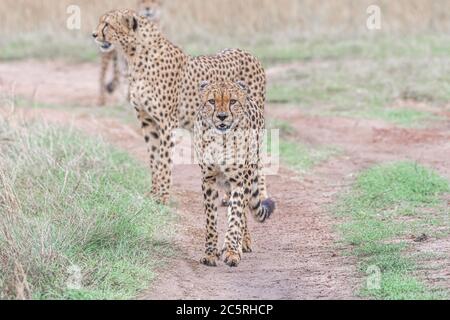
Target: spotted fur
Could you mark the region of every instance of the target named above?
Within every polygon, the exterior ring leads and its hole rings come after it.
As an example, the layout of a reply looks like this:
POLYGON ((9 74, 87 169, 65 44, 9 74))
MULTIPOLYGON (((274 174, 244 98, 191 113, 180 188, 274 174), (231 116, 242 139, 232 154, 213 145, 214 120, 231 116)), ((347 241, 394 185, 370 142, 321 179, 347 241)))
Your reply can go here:
POLYGON ((270 199, 261 199, 259 184, 261 178, 259 168, 261 161, 261 149, 264 125, 264 118, 263 107, 257 103, 249 96, 247 87, 241 82, 227 82, 210 83, 202 82, 200 89, 203 103, 198 111, 194 130, 195 146, 202 174, 202 187, 206 217, 206 244, 205 255, 201 262, 209 266, 215 266, 219 255, 218 246, 217 217, 217 210, 218 186, 225 186, 230 195, 228 207, 228 227, 222 252, 226 264, 230 266, 237 266, 241 260, 242 252, 251 252, 251 239, 247 224, 247 211, 251 212, 257 221, 264 222, 273 212, 276 204, 270 199))
POLYGON ((201 80, 216 81, 228 79, 245 81, 248 85, 252 98, 262 107, 265 101, 266 81, 265 73, 259 61, 250 54, 238 49, 233 49, 211 56, 192 57, 185 54, 181 49, 174 45, 161 34, 157 25, 140 16, 132 10, 114 10, 102 16, 93 35, 100 47, 106 49, 113 45, 119 47, 123 52, 129 66, 130 100, 136 111, 142 126, 146 143, 148 147, 152 177, 152 187, 151 194, 162 203, 168 203, 172 178, 172 150, 174 145, 171 134, 174 129, 181 127, 192 130, 194 123, 196 112, 201 103, 200 94, 198 90, 198 84, 201 80))
MULTIPOLYGON (((117 90, 121 83, 127 84, 127 66, 124 57, 115 48, 111 48, 110 50, 101 54, 100 75, 100 91, 98 103, 101 106, 105 105, 106 101, 106 93, 111 94, 117 90), (110 67, 112 67, 112 80, 107 83, 106 80, 107 74, 110 67)), ((161 13, 161 0, 138 0, 137 6, 139 15, 145 17, 154 23, 159 24, 161 13)))

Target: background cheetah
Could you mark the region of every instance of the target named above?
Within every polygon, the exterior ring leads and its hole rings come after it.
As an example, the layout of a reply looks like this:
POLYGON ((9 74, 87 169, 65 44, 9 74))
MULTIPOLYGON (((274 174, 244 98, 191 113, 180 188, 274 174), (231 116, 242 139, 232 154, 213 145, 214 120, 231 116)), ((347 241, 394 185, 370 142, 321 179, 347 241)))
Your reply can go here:
POLYGON ((223 82, 210 84, 203 82, 200 89, 202 97, 202 104, 197 114, 194 132, 194 140, 202 175, 202 187, 207 224, 205 257, 201 261, 204 265, 215 266, 219 252, 217 248, 218 235, 217 228, 217 210, 216 201, 218 197, 218 184, 227 185, 231 195, 228 208, 228 227, 223 248, 224 260, 228 266, 237 266, 241 258, 242 252, 251 252, 251 239, 247 224, 247 207, 258 221, 263 222, 274 212, 275 204, 271 199, 260 200, 258 183, 260 174, 258 170, 264 125, 264 116, 262 108, 253 101, 248 95, 248 89, 244 83, 223 82))
MULTIPOLYGON (((129 66, 130 78, 130 100, 136 111, 143 130, 149 153, 152 176, 152 195, 163 203, 167 203, 169 199, 169 191, 172 179, 172 151, 174 144, 171 137, 173 129, 180 127, 193 129, 196 112, 201 102, 198 85, 202 80, 217 81, 227 79, 243 81, 247 83, 251 96, 259 106, 264 107, 266 88, 266 76, 261 64, 253 55, 238 49, 228 49, 214 56, 190 57, 163 36, 157 25, 140 16, 132 10, 116 10, 107 13, 101 17, 96 30, 93 35, 102 50, 109 50, 114 44, 122 50, 129 66)), ((267 193, 262 183, 261 197, 265 198, 267 193)))
MULTIPOLYGON (((111 47, 110 51, 102 52, 101 57, 100 80, 100 92, 98 104, 102 107, 106 102, 106 93, 112 94, 118 87, 121 81, 126 83, 127 81, 126 77, 127 69, 126 61, 118 51, 117 49, 111 47), (107 83, 106 82, 107 73, 110 66, 112 66, 113 77, 111 81, 107 83)), ((145 17, 155 23, 159 24, 161 13, 161 0, 138 0, 137 6, 139 15, 145 17)))

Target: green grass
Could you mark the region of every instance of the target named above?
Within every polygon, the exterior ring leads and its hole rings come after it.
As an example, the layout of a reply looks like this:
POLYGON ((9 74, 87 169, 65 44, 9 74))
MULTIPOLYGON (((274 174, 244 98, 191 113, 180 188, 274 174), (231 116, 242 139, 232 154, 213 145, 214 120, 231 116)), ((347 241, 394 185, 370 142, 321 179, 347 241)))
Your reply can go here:
POLYGON ((254 52, 262 59, 271 63, 290 62, 301 60, 305 61, 312 60, 368 59, 377 60, 387 59, 393 57, 416 58, 427 56, 435 56, 446 57, 450 49, 448 42, 449 37, 445 35, 431 34, 426 34, 422 35, 415 35, 397 36, 381 35, 373 37, 357 37, 349 38, 329 37, 305 39, 290 42, 285 45, 257 45, 254 52))
POLYGON ((2 122, 0 128, 0 229, 0 299, 12 299, 20 297, 39 299, 127 299, 134 298, 140 290, 145 289, 155 276, 155 268, 161 266, 166 256, 172 251, 166 232, 173 215, 165 208, 157 205, 143 194, 149 189, 150 179, 148 170, 128 155, 97 139, 93 139, 73 130, 50 127, 34 123, 19 127, 2 122), (74 288, 67 285, 73 277, 78 278, 77 268, 81 277, 80 288, 74 288))
POLYGON ((288 166, 292 169, 300 173, 304 173, 311 169, 318 164, 326 160, 337 152, 329 148, 325 148, 309 147, 303 144, 297 142, 282 140, 280 140, 280 148, 279 150, 281 159, 284 164, 288 166))
POLYGON ((271 118, 267 120, 267 128, 271 129, 275 129, 279 130, 279 133, 282 138, 287 138, 292 137, 295 135, 296 131, 295 129, 289 122, 282 120, 274 118, 271 118))
MULTIPOLYGON (((408 109, 382 108, 373 108, 375 109, 368 110, 364 112, 349 115, 353 116, 357 116, 365 118, 374 119, 378 119, 386 121, 397 125, 403 127, 415 127, 424 125, 427 121, 435 121, 439 119, 437 116, 429 112, 408 109)), ((343 116, 345 113, 342 113, 343 116)))
MULTIPOLYGON (((306 38, 276 43, 262 40, 250 43, 225 38, 211 43, 201 39, 197 39, 180 44, 188 53, 197 55, 215 53, 226 47, 241 47, 251 52, 263 61, 266 66, 283 63, 300 62, 300 65, 272 77, 268 90, 268 102, 294 104, 305 111, 321 115, 334 115, 383 120, 403 127, 423 125, 439 118, 427 110, 416 110, 405 107, 397 107, 397 102, 407 100, 426 104, 439 110, 446 107, 450 102, 450 61, 448 57, 450 39, 447 35, 429 34, 424 35, 357 37, 350 38, 328 37, 306 38)), ((0 60, 29 59, 27 58, 48 59, 62 58, 72 62, 95 61, 99 54, 95 45, 88 36, 78 37, 68 34, 54 35, 36 32, 31 34, 23 34, 12 37, 4 37, 0 41, 0 60)))
POLYGON ((7 35, 2 37, 0 41, 0 59, 5 61, 29 59, 47 60, 56 59, 63 59, 73 63, 97 61, 99 52, 96 46, 87 35, 85 38, 75 37, 69 34, 62 34, 58 35, 52 34, 48 34, 40 32, 26 34, 18 34, 11 37, 7 35))
MULTIPOLYGON (((291 38, 287 40, 279 40, 275 42, 271 39, 265 41, 264 37, 258 36, 256 41, 225 36, 221 39, 214 38, 213 42, 203 38, 189 39, 180 42, 179 45, 188 53, 194 55, 212 54, 228 47, 238 47, 249 51, 256 55, 267 66, 297 61, 324 60, 361 59, 382 60, 395 57, 410 58, 436 57, 447 58, 450 51, 450 36, 442 34, 424 34, 420 35, 380 35, 373 37, 359 36, 351 37, 329 37, 291 38)), ((76 36, 70 33, 53 34, 40 31, 32 33, 13 35, 2 35, 0 43, 0 60, 11 60, 32 58, 41 59, 60 58, 75 61, 94 61, 98 55, 98 50, 88 34, 76 36)))
POLYGON ((251 52, 256 56, 267 66, 299 61, 307 63, 313 60, 331 61, 365 59, 378 61, 391 58, 407 58, 412 59, 421 58, 425 56, 447 58, 450 51, 450 36, 442 34, 400 35, 389 35, 385 34, 371 37, 364 36, 344 37, 328 37, 320 36, 305 38, 276 39, 278 41, 266 40, 260 35, 256 41, 242 41, 235 38, 225 38, 211 42, 201 38, 185 41, 179 44, 189 53, 196 55, 215 53, 226 47, 239 47, 251 52))
POLYGON ((311 58, 271 76, 268 91, 268 102, 294 104, 303 110, 311 113, 339 115, 383 120, 403 126, 416 126, 437 118, 427 110, 406 109, 412 106, 400 107, 404 101, 426 104, 438 110, 445 109, 450 101, 450 61, 448 55, 444 55, 449 45, 438 43, 444 39, 440 36, 410 36, 403 38, 387 37, 363 38, 346 41, 335 40, 323 45, 312 45, 311 58), (326 55, 334 49, 334 54, 326 55), (341 48, 354 48, 349 50, 341 48))
POLYGON ((401 162, 391 164, 379 165, 360 174, 351 192, 343 197, 337 211, 340 216, 346 220, 338 227, 342 233, 344 242, 353 246, 352 252, 359 259, 361 272, 366 272, 371 266, 379 269, 381 273, 379 287, 373 288, 364 287, 361 291, 363 295, 380 299, 438 299, 446 297, 448 292, 429 287, 417 277, 415 272, 423 261, 407 252, 415 251, 411 241, 405 241, 404 237, 412 232, 420 232, 425 230, 429 236, 437 236, 438 231, 429 226, 429 216, 432 215, 440 229, 444 228, 447 235, 450 231, 445 205, 442 200, 442 195, 450 192, 450 187, 447 181, 431 170, 414 163, 401 162))
POLYGON ((109 119, 113 118, 118 119, 123 123, 135 125, 137 122, 135 110, 125 103, 121 104, 108 105, 103 107, 94 107, 86 105, 79 105, 75 103, 56 104, 50 103, 45 103, 31 100, 22 96, 15 96, 14 101, 14 105, 19 108, 36 109, 43 109, 67 111, 74 115, 81 116, 85 115, 109 119))
MULTIPOLYGON (((278 153, 283 164, 287 165, 291 169, 299 173, 305 173, 317 165, 335 155, 339 152, 334 148, 322 146, 311 146, 298 142, 296 136, 296 130, 288 122, 277 119, 269 119, 267 127, 270 129, 278 129, 280 134, 278 153)), ((268 140, 269 152, 272 145, 268 140)))
POLYGON ((397 103, 407 100, 418 103, 424 103, 438 110, 444 108, 450 101, 449 79, 450 66, 448 58, 434 59, 425 58, 417 60, 397 59, 378 61, 369 60, 357 61, 337 61, 310 63, 300 67, 294 67, 273 77, 268 88, 268 102, 294 104, 306 112, 318 114, 327 114, 384 120, 396 124, 406 126, 419 124, 438 118, 428 111, 408 109, 404 107, 396 107, 397 103))

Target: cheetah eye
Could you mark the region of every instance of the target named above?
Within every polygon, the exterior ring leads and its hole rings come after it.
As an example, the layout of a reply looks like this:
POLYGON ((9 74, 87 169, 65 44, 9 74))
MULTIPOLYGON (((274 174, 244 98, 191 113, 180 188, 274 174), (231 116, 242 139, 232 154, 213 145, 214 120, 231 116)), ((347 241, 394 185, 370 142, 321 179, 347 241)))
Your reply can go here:
POLYGON ((237 100, 232 99, 231 101, 230 99, 230 104, 231 106, 236 104, 237 102, 237 100))
POLYGON ((208 101, 211 105, 215 105, 215 101, 216 100, 212 99, 208 101))

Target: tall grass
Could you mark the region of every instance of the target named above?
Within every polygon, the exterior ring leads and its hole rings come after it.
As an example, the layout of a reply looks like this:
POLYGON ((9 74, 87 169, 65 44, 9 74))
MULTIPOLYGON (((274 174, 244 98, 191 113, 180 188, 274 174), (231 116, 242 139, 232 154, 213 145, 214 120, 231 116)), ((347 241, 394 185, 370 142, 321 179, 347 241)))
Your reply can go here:
MULTIPOLYGON (((324 1, 302 0, 207 0, 164 0, 163 29, 176 41, 187 42, 191 39, 201 37, 213 40, 218 37, 243 38, 247 39, 268 37, 272 40, 287 40, 301 36, 356 34, 360 33, 367 34, 366 23, 367 15, 366 10, 369 5, 376 4, 382 8, 382 32, 387 33, 398 32, 405 33, 431 31, 446 32, 450 26, 450 2, 443 0, 398 0, 394 1, 384 0, 348 0, 324 1)), ((78 32, 69 32, 65 27, 67 5, 78 4, 82 11, 82 32, 86 34, 91 32, 101 14, 108 10, 116 8, 135 8, 136 0, 2 0, 0 4, 0 32, 4 35, 40 31, 61 35, 77 36, 78 32)))
POLYGON ((154 270, 169 248, 161 234, 169 220, 168 212, 145 197, 144 193, 148 188, 149 179, 147 171, 127 155, 98 140, 89 138, 73 130, 56 128, 37 123, 22 125, 13 124, 0 120, 0 299, 118 299, 133 298, 139 290, 145 288, 155 275, 154 270))
MULTIPOLYGON (((215 52, 226 47, 240 47, 252 51, 264 61, 301 59, 310 53, 301 51, 312 41, 319 39, 324 47, 330 47, 332 55, 336 46, 326 46, 327 41, 345 39, 373 39, 380 35, 392 36, 391 42, 401 40, 403 35, 415 36, 419 34, 445 35, 450 28, 450 2, 443 0, 428 1, 424 0, 341 0, 331 1, 295 0, 163 0, 162 26, 165 34, 174 42, 192 54, 205 54, 215 52), (381 30, 369 31, 366 26, 368 5, 378 4, 382 12, 381 30)), ((136 0, 1 0, 0 5, 0 59, 5 60, 24 58, 53 58, 62 57, 67 60, 82 61, 90 61, 97 58, 98 50, 89 36, 101 15, 109 10, 117 8, 136 8, 136 0), (81 30, 68 30, 66 25, 68 5, 79 5, 81 12, 81 30)))

